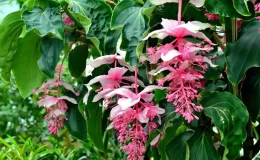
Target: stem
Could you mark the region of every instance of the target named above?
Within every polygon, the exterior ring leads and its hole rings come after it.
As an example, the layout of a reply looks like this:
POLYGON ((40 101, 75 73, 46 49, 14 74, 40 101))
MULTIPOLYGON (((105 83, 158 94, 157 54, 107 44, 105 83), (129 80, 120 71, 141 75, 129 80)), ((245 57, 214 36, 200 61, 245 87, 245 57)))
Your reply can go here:
POLYGON ((213 33, 212 35, 213 37, 216 41, 224 53, 226 47, 225 46, 220 39, 216 33, 213 33))
POLYGON ((178 14, 178 25, 182 24, 181 23, 182 7, 182 0, 179 0, 178 14))
POLYGON ((65 6, 64 4, 63 9, 68 16, 72 19, 77 26, 81 27, 82 26, 78 19, 68 10, 68 6, 66 4, 65 6))

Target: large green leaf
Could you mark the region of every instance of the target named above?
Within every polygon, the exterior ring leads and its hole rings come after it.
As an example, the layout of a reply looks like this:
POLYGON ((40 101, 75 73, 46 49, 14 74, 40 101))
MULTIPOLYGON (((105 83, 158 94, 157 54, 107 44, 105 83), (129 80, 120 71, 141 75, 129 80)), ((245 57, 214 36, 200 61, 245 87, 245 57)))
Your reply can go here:
POLYGON ((115 54, 116 52, 117 43, 121 34, 121 31, 119 30, 109 30, 106 35, 104 42, 104 46, 103 51, 104 55, 108 55, 115 54))
POLYGON ((132 66, 136 66, 139 62, 138 57, 142 52, 142 44, 141 43, 144 37, 143 38, 144 33, 148 28, 149 19, 148 15, 152 12, 153 8, 154 7, 148 8, 143 7, 140 5, 135 3, 131 0, 124 0, 119 3, 114 9, 111 21, 111 28, 114 29, 121 29, 122 27, 122 39, 121 48, 125 50, 126 50, 126 61, 130 63, 132 66))
POLYGON ((248 72, 245 80, 243 83, 242 89, 241 94, 242 92, 242 99, 245 104, 247 108, 252 121, 256 121, 260 111, 260 73, 260 69, 258 68, 254 68, 248 72))
POLYGON ((38 61, 39 68, 50 78, 54 78, 55 69, 57 64, 58 63, 60 54, 64 47, 63 41, 57 38, 49 37, 45 37, 42 39, 41 46, 41 50, 42 54, 39 60, 38 61))
POLYGON ((241 0, 232 0, 234 1, 228 0, 206 0, 205 3, 205 5, 208 11, 215 14, 218 14, 225 17, 238 18, 247 18, 242 16, 247 16, 248 18, 253 17, 250 16, 251 14, 247 5, 247 1, 241 0), (234 2, 234 6, 233 4, 234 2), (249 16, 251 17, 248 17, 249 16))
POLYGON ((215 148, 213 144, 212 138, 212 134, 210 132, 204 131, 197 129, 191 139, 189 141, 189 145, 191 149, 190 154, 190 160, 220 160, 220 156, 215 148))
POLYGON ((260 47, 259 43, 260 41, 259 31, 260 25, 260 21, 256 20, 249 22, 243 29, 242 27, 242 32, 240 37, 237 42, 231 43, 228 44, 225 52, 226 56, 227 66, 227 74, 228 78, 231 82, 234 85, 238 85, 247 70, 252 67, 260 67, 260 47))
POLYGON ((10 79, 11 73, 10 75, 11 67, 11 62, 13 58, 15 52, 17 48, 17 41, 20 34, 21 34, 24 23, 21 19, 21 13, 22 12, 18 11, 10 14, 3 19, 0 25, 0 31, 1 29, 0 36, 0 63, 1 75, 4 80, 9 81, 10 79))
POLYGON ((98 102, 92 102, 95 95, 95 92, 91 91, 89 96, 88 98, 87 105, 85 105, 85 111, 87 119, 87 128, 89 137, 97 149, 103 152, 105 147, 103 141, 102 122, 102 106, 101 108, 98 102))
POLYGON ((109 29, 109 25, 112 13, 110 6, 103 1, 101 0, 62 0, 68 2, 72 8, 72 11, 76 13, 80 13, 82 15, 87 17, 91 20, 92 24, 90 27, 89 31, 87 34, 87 38, 89 38, 99 50, 100 54, 103 49, 104 41, 106 34, 109 29))
POLYGON ((85 70, 86 66, 86 61, 88 57, 88 46, 86 45, 82 45, 78 46, 70 52, 68 61, 69 63, 69 70, 72 76, 76 78, 80 77, 83 71, 85 70))
POLYGON ((26 34, 24 38, 19 38, 18 41, 17 51, 16 51, 13 62, 12 63, 12 71, 15 78, 15 81, 18 87, 21 94, 24 98, 28 97, 32 92, 32 90, 40 86, 46 77, 45 76, 39 68, 37 62, 40 57, 40 37, 33 31, 31 31, 26 34))
POLYGON ((158 149, 161 156, 161 159, 163 160, 167 160, 167 157, 165 149, 167 144, 172 140, 179 134, 185 131, 186 131, 187 127, 183 125, 179 125, 177 124, 175 125, 174 125, 170 127, 168 127, 165 131, 165 135, 162 140, 158 143, 158 149))
POLYGON ((246 108, 242 102, 236 97, 230 93, 228 92, 216 92, 204 98, 201 102, 202 106, 204 107, 204 111, 206 115, 212 119, 217 128, 218 128, 220 132, 222 145, 226 147, 227 158, 229 159, 233 159, 238 155, 243 143, 246 138, 247 133, 246 132, 246 125, 248 121, 249 116, 246 108))
POLYGON ((68 106, 68 109, 66 113, 66 116, 68 119, 64 124, 67 129, 71 135, 78 139, 82 140, 82 141, 86 142, 88 141, 87 136, 87 123, 85 119, 81 113, 80 113, 78 108, 78 104, 73 104, 69 102, 66 102, 68 106))
POLYGON ((237 11, 239 13, 244 16, 250 16, 251 14, 248 7, 247 2, 247 0, 233 0, 233 3, 234 7, 237 11))
POLYGON ((55 35, 57 38, 62 39, 64 38, 64 28, 61 14, 59 12, 59 8, 53 7, 55 8, 48 7, 45 9, 44 10, 38 7, 34 7, 32 11, 24 11, 22 15, 22 18, 26 24, 26 29, 29 31, 33 29, 37 29, 38 30, 41 37, 45 36, 46 35, 49 33, 55 35))
POLYGON ((193 131, 187 131, 182 133, 177 136, 166 145, 166 152, 169 159, 170 160, 189 160, 190 158, 190 150, 187 142, 194 133, 193 131))

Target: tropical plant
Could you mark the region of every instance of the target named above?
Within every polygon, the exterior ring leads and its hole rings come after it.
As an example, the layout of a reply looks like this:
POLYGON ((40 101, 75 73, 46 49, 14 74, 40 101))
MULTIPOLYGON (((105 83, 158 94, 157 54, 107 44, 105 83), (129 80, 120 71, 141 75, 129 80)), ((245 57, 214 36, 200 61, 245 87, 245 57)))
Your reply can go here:
POLYGON ((96 159, 128 159, 133 160, 151 158, 155 159, 172 160, 197 159, 201 160, 224 159, 252 159, 258 152, 260 148, 259 133, 259 86, 260 63, 259 54, 260 3, 256 0, 247 1, 233 0, 123 0, 116 1, 101 0, 26 0, 20 11, 9 14, 0 24, 0 67, 3 80, 8 81, 13 77, 22 97, 27 99, 32 93, 39 96, 38 105, 46 110, 45 118, 48 122, 49 133, 59 135, 64 125, 72 136, 80 140, 86 148, 95 146, 91 151, 96 159), (67 68, 70 73, 69 78, 63 79, 67 68))

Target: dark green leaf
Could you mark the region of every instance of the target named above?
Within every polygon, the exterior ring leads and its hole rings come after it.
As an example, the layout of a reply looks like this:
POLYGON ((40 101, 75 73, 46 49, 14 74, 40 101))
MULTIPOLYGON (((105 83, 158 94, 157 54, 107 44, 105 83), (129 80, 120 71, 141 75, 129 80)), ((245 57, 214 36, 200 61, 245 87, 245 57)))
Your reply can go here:
POLYGON ((60 54, 64 47, 63 41, 59 39, 50 37, 45 37, 42 39, 41 46, 41 50, 42 54, 39 60, 38 61, 39 68, 50 78, 54 78, 55 69, 57 64, 58 63, 60 54))
POLYGON ((84 70, 85 70, 86 66, 86 62, 88 55, 88 46, 86 45, 82 45, 78 46, 70 52, 68 62, 69 60, 69 69, 72 76, 76 78, 80 77, 84 70))
POLYGON ((260 21, 256 20, 254 20, 247 24, 242 30, 241 36, 238 40, 237 42, 231 43, 228 44, 226 50, 225 55, 226 53, 227 67, 227 74, 228 78, 233 85, 238 85, 242 78, 243 78, 246 71, 247 70, 252 67, 259 67, 260 65, 260 47, 259 43, 260 39, 259 32, 260 25, 260 21))
POLYGON ((29 31, 33 29, 37 29, 39 31, 41 38, 49 33, 55 35, 57 38, 62 39, 64 38, 64 28, 61 14, 57 11, 60 9, 56 8, 51 8, 49 7, 44 10, 38 7, 36 7, 31 11, 24 11, 22 15, 22 18, 26 24, 26 28, 28 32, 29 31))
POLYGON ((119 3, 114 9, 111 21, 111 28, 114 29, 121 29, 122 27, 122 39, 121 48, 125 50, 126 50, 126 61, 130 63, 132 66, 136 66, 139 62, 138 57, 142 52, 143 46, 144 44, 140 42, 142 42, 144 37, 143 38, 144 33, 148 28, 149 18, 147 12, 151 13, 154 7, 150 8, 145 8, 137 4, 130 0, 124 0, 119 3))
POLYGON ((24 38, 19 38, 18 42, 17 51, 16 51, 12 65, 12 71, 14 75, 15 79, 15 81, 20 91, 21 95, 25 98, 29 96, 32 92, 32 90, 40 86, 45 79, 46 78, 45 76, 39 68, 37 62, 40 57, 40 37, 33 31, 31 31, 26 34, 24 38))
POLYGON ((215 14, 218 14, 225 17, 237 18, 241 17, 241 16, 234 7, 233 4, 234 3, 230 0, 206 0, 205 3, 205 5, 208 11, 215 14))
POLYGON ((213 65, 214 64, 218 66, 217 67, 213 67, 209 66, 208 69, 207 69, 205 74, 204 77, 207 80, 215 80, 219 79, 219 78, 221 74, 224 70, 226 64, 225 60, 225 56, 223 55, 222 55, 212 60, 213 65))
POLYGON ((243 143, 246 138, 246 125, 248 121, 249 116, 246 108, 242 102, 236 97, 230 93, 228 92, 217 92, 208 96, 201 101, 202 106, 204 107, 204 111, 206 115, 212 119, 214 123, 221 133, 221 139, 222 143, 226 148, 227 158, 229 159, 233 159, 238 155, 243 143))
POLYGON ((174 125, 170 127, 168 127, 165 131, 165 135, 161 141, 159 142, 158 147, 159 152, 161 156, 161 158, 162 160, 166 160, 167 159, 166 150, 165 152, 166 146, 166 145, 178 135, 181 133, 186 131, 187 127, 183 125, 181 125, 175 124, 177 125, 174 125))
POLYGON ((78 106, 77 104, 71 104, 73 103, 66 102, 68 106, 68 109, 66 113, 66 116, 68 119, 64 124, 67 129, 71 135, 80 140, 87 143, 87 128, 86 121, 82 115, 79 111, 78 106))
POLYGON ((189 147, 187 143, 187 142, 194 133, 193 131, 187 131, 182 133, 177 136, 166 145, 166 152, 169 159, 170 160, 189 160, 190 156, 190 152, 189 147))
POLYGON ((18 11, 10 14, 3 19, 0 25, 0 31, 1 29, 0 36, 0 63, 1 75, 4 80, 9 81, 11 76, 11 72, 10 74, 12 64, 11 62, 13 58, 15 52, 17 48, 17 41, 20 34, 21 34, 24 23, 21 19, 21 13, 22 12, 18 11))
POLYGON ((248 7, 247 2, 248 1, 242 0, 233 0, 233 3, 234 7, 237 11, 239 13, 244 16, 250 16, 251 14, 248 7))
POLYGON ((209 132, 204 131, 197 129, 194 134, 189 141, 190 151, 190 160, 220 160, 220 156, 215 148, 213 144, 212 138, 212 134, 209 132))
POLYGON ((94 103, 93 101, 92 103, 95 94, 92 90, 88 98, 87 105, 85 106, 85 110, 87 118, 88 133, 89 137, 97 149, 101 151, 104 151, 103 135, 102 130, 102 107, 100 107, 98 102, 94 103))
POLYGON ((248 110, 250 116, 253 122, 255 122, 256 121, 260 111, 260 72, 259 68, 252 68, 247 74, 245 81, 243 82, 242 91, 242 99, 246 106, 248 110))
POLYGON ((104 42, 104 46, 103 53, 104 55, 108 55, 115 54, 116 52, 117 43, 119 38, 121 34, 121 31, 119 30, 109 30, 106 35, 104 42))
POLYGON ((112 11, 109 5, 107 5, 104 1, 100 0, 70 0, 69 3, 72 8, 72 11, 76 13, 80 13, 82 15, 87 17, 91 20, 92 24, 87 35, 87 39, 88 38, 92 41, 99 51, 100 52, 103 50, 104 46, 103 47, 106 34, 109 29, 110 21, 112 13, 112 11))
POLYGON ((163 90, 155 90, 154 94, 154 98, 156 102, 158 102, 162 100, 163 98, 164 100, 166 96, 166 92, 163 90))

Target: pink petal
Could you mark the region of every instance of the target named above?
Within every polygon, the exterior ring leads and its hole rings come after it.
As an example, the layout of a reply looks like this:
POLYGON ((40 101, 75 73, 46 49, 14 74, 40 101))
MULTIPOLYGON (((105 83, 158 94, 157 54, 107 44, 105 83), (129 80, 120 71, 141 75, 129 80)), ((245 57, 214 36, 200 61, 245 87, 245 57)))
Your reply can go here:
POLYGON ((71 91, 72 92, 76 95, 78 94, 76 93, 71 85, 61 80, 60 82, 59 80, 59 84, 63 86, 65 87, 63 88, 67 88, 66 89, 71 91))
POLYGON ((108 98, 112 97, 116 95, 120 95, 128 98, 135 98, 136 96, 137 95, 128 89, 124 88, 119 88, 117 89, 116 89, 105 96, 107 98, 108 98))
POLYGON ((53 110, 52 110, 50 114, 56 116, 66 115, 65 114, 65 110, 57 109, 53 110))
MULTIPOLYGON (((122 77, 123 80, 126 80, 130 82, 135 82, 135 77, 133 76, 130 76, 126 77, 122 77)), ((140 80, 138 78, 138 84, 143 87, 145 87, 144 83, 140 80)))
POLYGON ((116 56, 114 55, 105 55, 107 56, 102 56, 97 58, 93 60, 91 60, 89 61, 89 65, 90 65, 94 68, 100 67, 101 65, 106 64, 111 64, 116 60, 116 56))
POLYGON ((71 98, 67 96, 62 96, 57 99, 62 100, 60 99, 65 100, 66 100, 74 104, 77 104, 77 101, 73 98, 71 98))
POLYGON ((142 112, 141 111, 138 115, 138 120, 142 123, 148 123, 149 122, 149 118, 146 116, 147 115, 142 112))
POLYGON ((100 75, 102 76, 98 76, 89 81, 89 83, 87 85, 89 86, 93 84, 98 82, 102 82, 103 80, 103 82, 108 79, 109 79, 109 76, 107 75, 100 75))
POLYGON ((156 30, 148 34, 143 40, 148 40, 148 38, 153 37, 151 38, 156 38, 163 39, 167 37, 168 36, 169 36, 168 32, 164 29, 159 29, 161 30, 156 30))
POLYGON ((132 99, 134 98, 121 98, 118 100, 118 104, 122 107, 122 110, 125 110, 133 106, 139 102, 140 102, 140 97, 136 98, 132 99))
POLYGON ((154 96, 154 94, 149 94, 146 93, 142 94, 141 98, 145 101, 147 102, 151 102, 153 100, 154 96))
POLYGON ((112 108, 110 112, 110 119, 112 119, 116 117, 117 115, 118 117, 118 112, 119 114, 122 110, 121 106, 119 105, 117 106, 112 108))
POLYGON ((160 134, 158 134, 150 143, 151 146, 153 146, 157 144, 160 138, 160 134))
POLYGON ((166 88, 155 85, 149 85, 151 86, 147 86, 146 88, 143 88, 145 89, 138 94, 138 95, 142 95, 142 94, 151 92, 156 89, 161 89, 162 90, 166 88))
POLYGON ((151 3, 155 5, 160 5, 166 3, 170 3, 175 2, 173 3, 178 3, 179 0, 150 0, 151 3))
POLYGON ((108 75, 112 78, 120 78, 121 79, 123 75, 127 72, 127 69, 125 68, 115 67, 117 68, 112 68, 108 71, 108 75))
POLYGON ((105 89, 100 92, 99 91, 97 95, 95 95, 95 97, 93 98, 93 102, 96 102, 105 97, 105 95, 112 91, 114 89, 107 88, 109 89, 105 89))
POLYGON ((46 96, 46 97, 38 101, 38 105, 41 106, 48 108, 56 104, 59 100, 58 98, 51 96, 46 96))
POLYGON ((178 51, 174 49, 168 52, 168 53, 164 55, 165 54, 161 54, 161 59, 164 61, 169 61, 178 56, 182 54, 178 51))
POLYGON ((120 65, 127 67, 130 71, 134 71, 134 67, 133 67, 127 63, 125 61, 123 57, 119 56, 116 57, 120 65))
POLYGON ((197 7, 202 7, 204 5, 205 1, 206 0, 190 0, 190 3, 195 5, 197 7))
POLYGON ((178 21, 174 20, 171 20, 162 18, 162 20, 161 24, 165 30, 169 33, 173 31, 178 25, 178 21))

